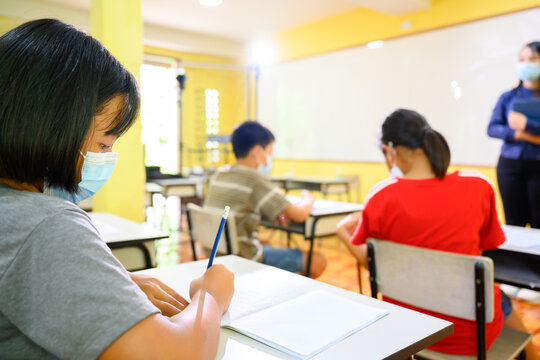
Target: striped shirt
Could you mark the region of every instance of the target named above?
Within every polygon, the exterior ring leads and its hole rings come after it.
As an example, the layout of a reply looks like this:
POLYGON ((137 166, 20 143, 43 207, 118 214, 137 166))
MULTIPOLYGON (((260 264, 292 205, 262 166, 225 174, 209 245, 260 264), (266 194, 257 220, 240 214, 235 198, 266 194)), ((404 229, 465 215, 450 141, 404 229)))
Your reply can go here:
POLYGON ((205 206, 216 208, 222 208, 228 204, 236 217, 237 233, 240 243, 240 250, 238 255, 252 259, 261 246, 256 240, 256 230, 262 216, 270 220, 277 218, 290 203, 279 190, 270 180, 255 169, 240 165, 234 165, 218 171, 210 181, 208 192, 205 201, 205 206))

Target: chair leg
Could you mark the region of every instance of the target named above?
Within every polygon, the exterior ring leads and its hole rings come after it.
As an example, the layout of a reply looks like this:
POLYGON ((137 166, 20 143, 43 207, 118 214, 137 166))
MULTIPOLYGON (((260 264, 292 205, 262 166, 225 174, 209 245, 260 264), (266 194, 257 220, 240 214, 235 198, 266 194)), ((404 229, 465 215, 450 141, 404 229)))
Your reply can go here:
POLYGON ((290 248, 291 244, 290 246, 291 238, 291 233, 290 231, 286 231, 287 235, 287 247, 290 248))

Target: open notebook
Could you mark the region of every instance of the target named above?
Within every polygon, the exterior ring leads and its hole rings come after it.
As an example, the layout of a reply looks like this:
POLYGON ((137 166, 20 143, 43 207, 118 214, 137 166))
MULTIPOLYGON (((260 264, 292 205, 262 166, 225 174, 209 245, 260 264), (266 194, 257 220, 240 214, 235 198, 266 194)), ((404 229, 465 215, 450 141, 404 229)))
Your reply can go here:
POLYGON ((301 359, 309 358, 362 328, 367 326, 387 314, 387 310, 367 306, 326 291, 314 290, 301 281, 280 270, 270 268, 238 276, 235 281, 235 293, 228 312, 223 318, 222 327, 227 327, 279 350, 301 359))

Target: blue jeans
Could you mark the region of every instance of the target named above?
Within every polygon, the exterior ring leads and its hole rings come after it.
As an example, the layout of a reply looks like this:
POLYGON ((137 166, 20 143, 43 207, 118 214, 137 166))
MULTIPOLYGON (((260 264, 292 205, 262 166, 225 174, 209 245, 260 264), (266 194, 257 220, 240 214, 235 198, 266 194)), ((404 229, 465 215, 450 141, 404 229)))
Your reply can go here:
POLYGON ((502 290, 501 292, 501 306, 503 313, 504 321, 512 312, 512 304, 510 299, 502 290))
POLYGON ((301 251, 297 249, 283 248, 278 248, 267 245, 263 245, 264 255, 262 263, 282 269, 290 272, 299 273, 303 271, 304 267, 303 255, 301 251))

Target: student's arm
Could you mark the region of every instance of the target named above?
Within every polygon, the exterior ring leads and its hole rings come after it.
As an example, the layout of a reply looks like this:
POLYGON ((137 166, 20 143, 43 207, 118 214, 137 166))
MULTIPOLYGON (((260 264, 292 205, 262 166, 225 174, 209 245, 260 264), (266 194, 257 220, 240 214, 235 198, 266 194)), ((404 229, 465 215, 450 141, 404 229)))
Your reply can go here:
POLYGON ((351 240, 355 231, 359 226, 359 224, 362 219, 362 213, 360 212, 358 213, 350 214, 338 224, 337 231, 337 235, 343 242, 351 253, 357 260, 362 266, 367 267, 367 246, 365 243, 360 245, 355 245, 351 243, 351 240))
POLYGON ((171 318, 158 314, 152 315, 137 324, 113 342, 101 355, 99 359, 103 360, 124 358, 135 359, 213 359, 217 350, 221 317, 228 308, 233 294, 233 274, 222 265, 216 263, 202 277, 193 281, 190 288, 191 302, 183 311, 171 318))
POLYGON ((312 194, 308 191, 304 190, 302 193, 300 201, 294 204, 290 204, 283 212, 285 216, 295 222, 303 222, 309 217, 314 202, 314 198, 312 194))
POLYGON ((481 186, 483 186, 483 195, 484 209, 483 213, 485 217, 484 222, 480 230, 480 250, 486 250, 495 249, 505 242, 505 236, 498 219, 496 207, 495 196, 494 190, 489 183, 482 180, 481 186))

